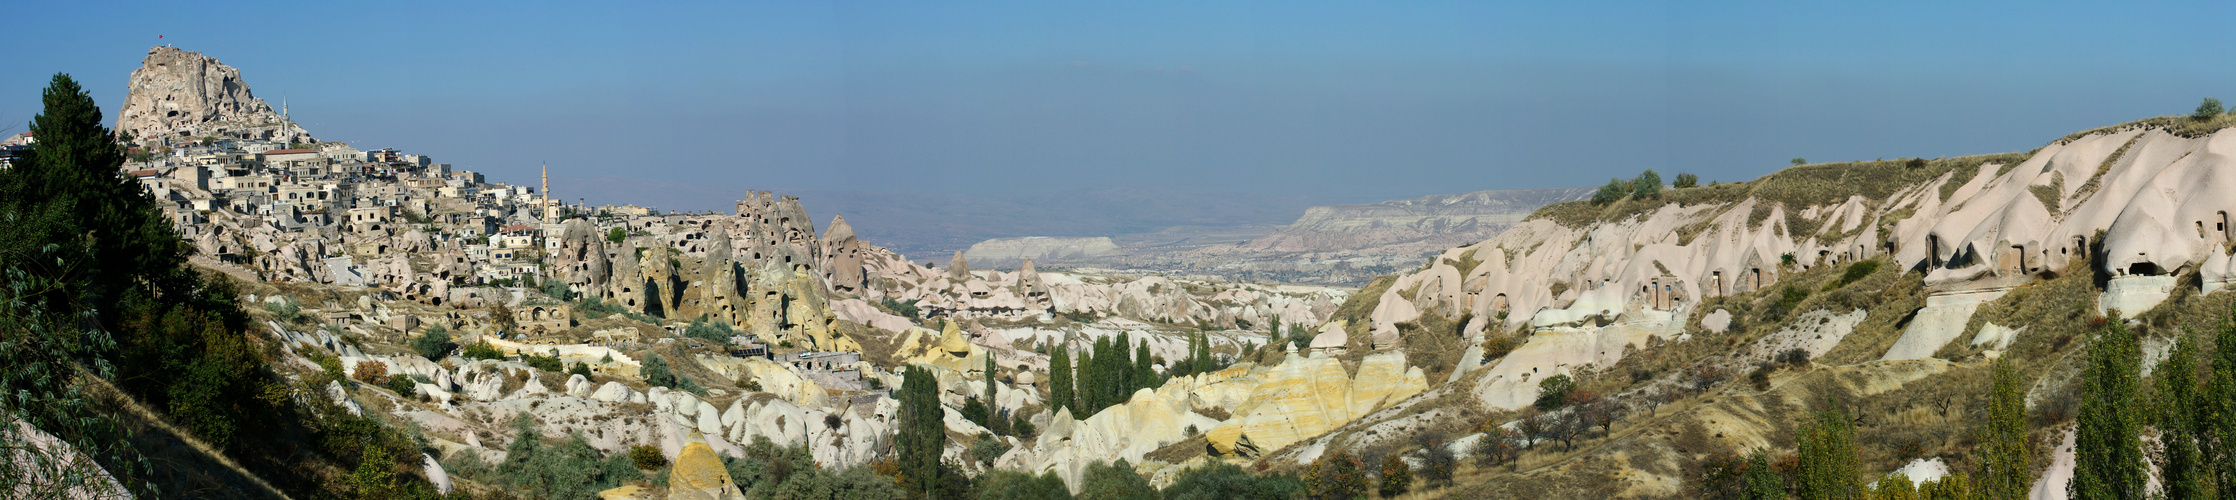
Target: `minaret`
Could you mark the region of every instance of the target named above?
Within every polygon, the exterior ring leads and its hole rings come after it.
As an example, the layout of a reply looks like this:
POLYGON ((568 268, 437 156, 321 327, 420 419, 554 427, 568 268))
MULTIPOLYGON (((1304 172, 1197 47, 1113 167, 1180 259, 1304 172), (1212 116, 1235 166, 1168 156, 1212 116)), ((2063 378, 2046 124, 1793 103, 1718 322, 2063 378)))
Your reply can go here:
POLYGON ((549 188, 548 163, 542 165, 541 177, 542 191, 543 198, 542 203, 544 210, 544 218, 546 223, 553 223, 558 222, 559 208, 555 199, 551 197, 549 188))

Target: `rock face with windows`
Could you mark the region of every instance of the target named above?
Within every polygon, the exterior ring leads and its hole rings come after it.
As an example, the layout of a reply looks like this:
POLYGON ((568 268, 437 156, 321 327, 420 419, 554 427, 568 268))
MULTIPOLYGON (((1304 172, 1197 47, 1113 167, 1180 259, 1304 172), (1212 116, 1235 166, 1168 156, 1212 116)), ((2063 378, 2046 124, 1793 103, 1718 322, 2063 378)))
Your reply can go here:
MULTIPOLYGON (((1847 168, 1862 173, 1870 164, 1809 165, 1788 169, 1749 183, 1691 189, 1731 189, 1711 203, 1665 203, 1633 215, 1579 223, 1539 215, 1485 241, 1444 251, 1427 269, 1402 276, 1380 297, 1370 329, 1377 339, 1394 338, 1400 325, 1433 313, 1454 321, 1467 316, 1466 336, 1527 328, 1536 334, 1491 373, 1554 373, 1613 363, 1626 347, 1680 332, 1702 298, 1778 289, 1783 274, 1874 258, 1900 270, 1922 272, 1931 297, 1884 359, 1924 358, 1962 333, 1973 310, 2017 286, 2088 265, 2110 278, 2096 304, 2097 311, 2141 312, 2165 300, 2178 285, 2211 292, 2236 281, 2236 233, 2227 214, 2236 208, 2236 133, 2187 134, 2159 126, 2137 124, 2076 134, 2029 153, 1950 159, 1943 172, 1911 182, 1859 187, 1874 180, 1841 177, 1847 168), (1778 194, 1813 183, 1839 183, 1816 200, 1778 194), (1563 343, 1570 348, 1531 348, 1536 343, 1563 343)), ((1534 397, 1535 384, 1493 376, 1482 379, 1477 395, 1494 408, 1515 408, 1534 397)), ((1931 172, 1923 160, 1899 163, 1896 172, 1931 172)))
POLYGON ((141 144, 161 144, 165 142, 189 142, 206 137, 267 140, 282 143, 315 142, 307 132, 252 94, 238 70, 199 53, 163 46, 150 49, 141 67, 133 71, 126 99, 119 113, 116 130, 128 134, 141 144))

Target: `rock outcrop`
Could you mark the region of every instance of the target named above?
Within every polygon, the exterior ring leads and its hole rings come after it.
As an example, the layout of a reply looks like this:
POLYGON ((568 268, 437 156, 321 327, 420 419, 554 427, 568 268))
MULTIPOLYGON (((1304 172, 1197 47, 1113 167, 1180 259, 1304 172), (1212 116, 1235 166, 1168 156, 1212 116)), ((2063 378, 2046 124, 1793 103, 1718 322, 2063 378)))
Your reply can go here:
POLYGON ((150 144, 168 141, 186 142, 206 137, 266 140, 285 143, 314 142, 309 133, 253 95, 238 70, 199 53, 164 46, 150 49, 141 67, 132 72, 128 91, 118 116, 116 131, 128 134, 140 143, 150 144))
POLYGON ((671 500, 744 500, 744 496, 728 473, 723 463, 708 444, 702 441, 694 441, 684 446, 680 455, 676 457, 669 474, 669 494, 667 498, 671 500))

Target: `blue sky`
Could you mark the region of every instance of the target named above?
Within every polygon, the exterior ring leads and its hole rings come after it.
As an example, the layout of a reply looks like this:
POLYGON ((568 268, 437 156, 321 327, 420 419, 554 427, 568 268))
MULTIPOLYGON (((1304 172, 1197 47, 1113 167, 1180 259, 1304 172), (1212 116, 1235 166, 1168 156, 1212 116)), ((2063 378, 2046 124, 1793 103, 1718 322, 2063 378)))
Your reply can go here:
POLYGON ((129 73, 151 45, 170 43, 238 66, 257 94, 276 104, 285 93, 298 120, 321 139, 413 151, 505 179, 527 181, 544 160, 558 178, 608 177, 768 188, 990 194, 1127 185, 1363 201, 1485 189, 1594 185, 1647 168, 1731 181, 1763 175, 1794 157, 1833 160, 2024 151, 2076 130, 2189 110, 2205 95, 2236 98, 2236 67, 2226 55, 2236 8, 2224 3, 1716 2, 1191 2, 732 2, 696 4, 640 2, 412 3, 41 2, 10 7, 0 42, 9 55, 0 79, 0 127, 21 131, 49 74, 71 72, 114 114, 129 73))

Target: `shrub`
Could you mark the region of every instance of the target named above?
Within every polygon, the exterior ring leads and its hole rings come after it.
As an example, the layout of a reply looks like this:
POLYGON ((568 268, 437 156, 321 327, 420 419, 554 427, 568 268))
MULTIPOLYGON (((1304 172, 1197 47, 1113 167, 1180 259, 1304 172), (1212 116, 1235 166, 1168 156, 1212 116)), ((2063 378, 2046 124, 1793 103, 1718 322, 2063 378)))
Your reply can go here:
POLYGON ((1850 265, 1844 271, 1841 277, 1830 286, 1826 287, 1827 290, 1841 288, 1870 276, 1880 268, 1881 262, 1877 260, 1863 260, 1850 265))
POLYGON ((424 357, 432 361, 441 359, 457 347, 447 330, 438 324, 429 324, 422 335, 413 338, 410 345, 424 357))
POLYGON ((362 361, 355 365, 354 370, 358 380, 369 384, 380 385, 388 380, 388 367, 386 363, 379 361, 362 361))
POLYGON ((271 313, 282 323, 293 324, 300 324, 304 319, 300 312, 300 305, 290 297, 278 302, 267 302, 266 310, 271 313))
POLYGON ((1575 384, 1572 378, 1565 374, 1558 374, 1543 380, 1539 383, 1540 393, 1535 402, 1535 406, 1541 410, 1549 411, 1563 406, 1567 401, 1571 392, 1575 389, 1575 384))
POLYGON ((1472 452, 1479 467, 1485 467, 1504 464, 1516 458, 1520 449, 1514 441, 1520 438, 1517 432, 1501 427, 1492 426, 1484 431, 1484 436, 1477 441, 1472 452))
POLYGON ((537 355, 532 354, 523 358, 523 363, 540 371, 549 372, 562 372, 566 369, 562 362, 555 356, 537 355))
POLYGON ((1486 361, 1497 359, 1506 356, 1519 347, 1519 343, 1510 336, 1493 334, 1487 336, 1482 345, 1484 349, 1483 358, 1486 361))
POLYGON ((475 479, 488 483, 534 492, 553 498, 592 498, 599 491, 646 479, 630 454, 619 453, 604 457, 579 434, 571 434, 567 440, 556 446, 545 445, 532 417, 523 413, 515 417, 511 425, 517 436, 508 447, 504 462, 489 468, 489 472, 475 479))
POLYGON ((895 314, 911 320, 915 320, 919 318, 919 308, 914 301, 903 302, 892 298, 887 298, 879 303, 886 309, 895 314))
POLYGON ((499 360, 505 357, 501 350, 485 342, 477 342, 476 344, 466 345, 460 355, 469 358, 487 360, 499 360))
POLYGON ((1431 431, 1416 436, 1416 440, 1422 447, 1422 458, 1423 464, 1419 474, 1425 486, 1433 489, 1451 486, 1457 465, 1457 458, 1448 446, 1444 435, 1431 431))
POLYGON ((1081 491, 1077 498, 1085 500, 1156 499, 1159 492, 1151 486, 1146 479, 1142 478, 1126 460, 1121 459, 1109 465, 1101 462, 1090 463, 1083 472, 1081 491))
POLYGON ((640 374, 644 381, 649 385, 673 388, 677 386, 678 378, 671 370, 665 358, 657 354, 649 354, 641 365, 640 374))
POLYGON ((1676 175, 1671 187, 1678 189, 1683 189, 1695 187, 1699 184, 1697 175, 1689 173, 1680 173, 1676 175))
POLYGON ((1012 470, 993 470, 981 475, 973 481, 974 493, 969 498, 993 500, 1017 500, 1068 499, 1072 496, 1063 481, 1051 471, 1036 476, 1012 470))
POLYGON ((606 236, 607 241, 616 244, 622 243, 628 235, 627 230, 621 227, 615 227, 610 229, 606 236))
POLYGON ((1749 373, 1748 378, 1749 382, 1759 391, 1767 391, 1771 387, 1769 375, 1772 370, 1771 365, 1765 364, 1757 368, 1749 373))
POLYGON ((1380 466, 1381 480, 1379 484, 1378 493, 1385 498, 1395 497, 1409 491, 1412 480, 1412 475, 1410 466, 1394 453, 1385 457, 1380 466))
POLYGON ((631 448, 629 452, 629 457, 636 468, 648 470, 657 469, 667 466, 668 462, 662 451, 657 447, 646 445, 639 445, 631 448))
POLYGON ((994 461, 1009 451, 1012 447, 1004 441, 988 433, 981 433, 978 441, 971 446, 970 453, 984 464, 991 466, 994 461))
POLYGON ((1796 367, 1809 365, 1811 363, 1810 354, 1807 350, 1799 348, 1793 348, 1779 354, 1775 359, 1778 363, 1796 367))
MULTIPOLYGON (((740 378, 736 383, 736 387, 742 389, 753 392, 765 392, 764 388, 756 379, 744 378, 740 378)), ((877 380, 872 377, 869 381, 875 382, 877 380)))
POLYGON ((704 315, 693 321, 685 330, 684 337, 699 338, 726 345, 736 333, 729 324, 722 322, 709 322, 704 315))
POLYGON ((1659 197, 1663 182, 1659 174, 1651 169, 1647 169, 1631 181, 1632 195, 1638 199, 1652 199, 1659 197))
POLYGON ((400 376, 390 377, 383 386, 387 389, 401 396, 409 397, 415 395, 415 381, 408 377, 400 376))
POLYGON ((1031 422, 1022 415, 1018 415, 1013 418, 1011 425, 1012 434, 1022 439, 1031 439, 1037 436, 1037 429, 1031 422))
POLYGON ((2196 108, 2191 117, 2198 120, 2209 120, 2225 112, 2224 107, 2222 102, 2216 98, 2207 97, 2202 100, 2200 105, 2196 108))
POLYGON ((1799 166, 1807 164, 1807 159, 1800 157, 1796 157, 1789 161, 1790 165, 1795 166, 1799 166))
POLYGON ((1172 484, 1161 492, 1166 500, 1212 500, 1235 499, 1260 500, 1283 500, 1303 496, 1305 488, 1302 482, 1292 476, 1280 475, 1259 478, 1234 465, 1222 462, 1213 461, 1208 464, 1184 470, 1174 477, 1172 484))
POLYGON ((1313 498, 1342 499, 1364 498, 1367 490, 1367 483, 1360 463, 1346 451, 1340 450, 1323 456, 1306 469, 1302 479, 1308 495, 1313 498))
POLYGON ((563 302, 568 301, 573 301, 577 296, 565 282, 557 280, 547 280, 539 289, 552 298, 563 302))
POLYGON ((567 370, 568 374, 583 376, 585 379, 589 379, 594 376, 593 372, 585 363, 576 363, 567 370))
POLYGON ((1619 179, 1611 178, 1608 184, 1603 186, 1590 198, 1593 205, 1607 205, 1621 200, 1632 192, 1632 186, 1619 179))

